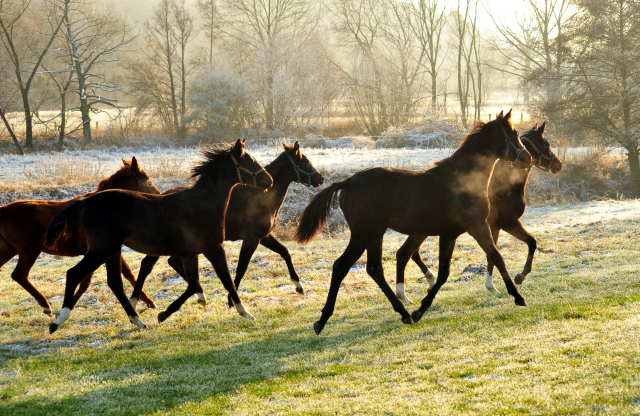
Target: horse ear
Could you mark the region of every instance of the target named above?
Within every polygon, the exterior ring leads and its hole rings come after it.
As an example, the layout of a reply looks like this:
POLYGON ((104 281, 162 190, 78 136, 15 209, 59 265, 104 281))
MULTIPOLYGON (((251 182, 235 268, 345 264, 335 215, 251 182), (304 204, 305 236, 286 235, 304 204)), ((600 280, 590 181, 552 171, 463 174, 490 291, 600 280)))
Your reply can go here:
POLYGON ((296 141, 293 146, 294 152, 296 156, 300 156, 300 145, 298 141, 296 141))
POLYGON ((234 150, 239 158, 241 158, 244 156, 245 142, 238 139, 235 144, 234 149, 234 150))
POLYGON ((497 118, 500 118, 504 116, 504 111, 502 110, 497 116, 497 118))
POLYGON ((538 132, 542 134, 543 133, 544 133, 546 126, 546 122, 545 122, 539 127, 538 132))
POLYGON ((132 163, 128 161, 123 158, 121 158, 124 165, 127 166, 131 164, 132 163))
POLYGON ((138 170, 140 170, 136 157, 134 156, 132 159, 131 164, 133 169, 138 170))
POLYGON ((536 123, 533 128, 533 130, 537 130, 538 128, 538 124, 536 123))
POLYGON ((283 142, 282 142, 284 149, 287 150, 291 149, 292 146, 289 145, 283 142))
POLYGON ((510 120, 512 112, 512 110, 511 108, 505 116, 506 119, 509 120, 510 120))

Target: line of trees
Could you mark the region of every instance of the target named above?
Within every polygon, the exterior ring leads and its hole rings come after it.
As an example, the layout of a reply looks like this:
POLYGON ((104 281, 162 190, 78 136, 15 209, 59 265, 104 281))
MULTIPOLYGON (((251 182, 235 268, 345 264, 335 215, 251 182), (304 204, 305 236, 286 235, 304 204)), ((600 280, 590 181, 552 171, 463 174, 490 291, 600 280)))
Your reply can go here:
POLYGON ((392 127, 414 122, 423 116, 442 116, 447 95, 456 104, 455 115, 466 126, 482 116, 489 94, 501 87, 522 98, 532 113, 577 136, 591 131, 605 143, 626 148, 635 192, 640 196, 640 68, 640 3, 634 0, 520 0, 521 12, 509 14, 495 12, 492 3, 475 0, 327 0, 323 2, 299 0, 157 0, 150 19, 134 29, 112 9, 95 0, 0 0, 0 114, 1 124, 20 152, 34 146, 33 125, 43 125, 62 148, 64 136, 80 130, 86 143, 91 143, 91 115, 101 111, 115 118, 126 106, 153 116, 163 130, 181 140, 197 130, 211 137, 244 134, 270 135, 326 124, 327 120, 338 117, 356 122, 360 131, 376 136, 392 127), (15 132, 7 114, 23 113, 25 131, 15 132), (479 17, 486 12, 493 20, 492 28, 482 28, 479 17), (39 117, 43 110, 54 111, 49 117, 39 117))

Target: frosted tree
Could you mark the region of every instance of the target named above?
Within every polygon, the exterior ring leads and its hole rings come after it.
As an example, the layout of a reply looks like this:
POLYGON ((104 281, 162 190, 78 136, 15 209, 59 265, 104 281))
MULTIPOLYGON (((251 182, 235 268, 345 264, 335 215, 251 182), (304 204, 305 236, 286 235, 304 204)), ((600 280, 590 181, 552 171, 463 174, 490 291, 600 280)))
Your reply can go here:
POLYGON ((133 38, 128 35, 126 24, 118 19, 111 11, 97 8, 92 3, 81 0, 58 0, 55 4, 57 11, 62 18, 63 30, 56 37, 61 40, 61 46, 56 48, 59 60, 66 64, 62 68, 47 72, 51 74, 57 74, 69 72, 73 73, 69 87, 61 92, 61 96, 74 95, 77 99, 78 105, 62 110, 65 113, 76 111, 80 112, 84 142, 89 145, 92 141, 91 122, 91 113, 105 113, 112 120, 119 116, 125 108, 114 95, 122 91, 123 85, 111 80, 105 73, 106 65, 117 62, 116 53, 124 46, 131 42, 133 38))
MULTIPOLYGON (((25 148, 33 149, 33 111, 30 99, 30 94, 33 83, 42 62, 50 47, 61 28, 62 20, 58 15, 49 15, 43 18, 41 11, 37 9, 31 0, 0 0, 0 39, 8 56, 15 75, 14 81, 21 97, 25 120, 25 148), (42 36, 38 31, 34 30, 34 26, 44 28, 48 26, 51 31, 48 35, 42 36)), ((10 130, 11 137, 15 137, 14 131, 10 130)))

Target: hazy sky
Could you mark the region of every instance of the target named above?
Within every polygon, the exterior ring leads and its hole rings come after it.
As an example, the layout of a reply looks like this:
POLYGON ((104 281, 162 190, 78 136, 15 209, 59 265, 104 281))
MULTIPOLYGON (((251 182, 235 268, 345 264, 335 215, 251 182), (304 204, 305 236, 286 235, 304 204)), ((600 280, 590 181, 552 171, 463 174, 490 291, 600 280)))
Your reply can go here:
MULTIPOLYGON (((159 0, 108 0, 115 4, 117 10, 127 14, 130 20, 134 21, 143 22, 147 20, 152 14, 152 10, 159 0)), ((509 3, 485 0, 484 4, 488 5, 494 13, 499 13, 502 17, 507 16, 513 11, 521 10, 522 2, 518 0, 507 2, 509 3)), ((491 28, 493 25, 492 19, 486 14, 483 7, 479 7, 479 15, 480 25, 485 28, 491 28)), ((457 0, 446 0, 448 10, 457 6, 457 0)), ((195 5, 196 0, 187 0, 188 5, 195 5)))

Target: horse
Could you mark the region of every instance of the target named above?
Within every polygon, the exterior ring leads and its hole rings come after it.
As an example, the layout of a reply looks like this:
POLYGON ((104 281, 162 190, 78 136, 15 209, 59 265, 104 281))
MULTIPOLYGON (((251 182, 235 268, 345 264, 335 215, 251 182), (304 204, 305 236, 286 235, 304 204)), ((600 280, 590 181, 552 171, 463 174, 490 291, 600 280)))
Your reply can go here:
MULTIPOLYGON (((324 183, 324 178, 314 167, 306 156, 301 153, 300 145, 298 141, 292 146, 283 143, 284 151, 274 161, 264 167, 273 179, 273 187, 264 192, 252 187, 244 186, 235 187, 232 191, 225 219, 225 241, 243 240, 241 248, 234 283, 237 290, 251 259, 259 244, 277 253, 284 259, 292 280, 296 286, 296 291, 300 294, 305 294, 288 250, 272 233, 276 225, 278 212, 287 194, 289 186, 293 181, 317 188, 324 183)), ((129 300, 135 308, 145 280, 158 260, 158 257, 148 256, 142 260, 136 286, 129 300)), ((183 264, 179 257, 170 257, 167 262, 180 276, 185 277, 183 264)), ((165 192, 167 194, 172 193, 185 188, 177 187, 165 192)), ((233 307, 232 298, 228 297, 229 306, 233 307)))
POLYGON ((315 334, 319 335, 333 312, 340 285, 354 263, 367 251, 367 272, 381 289, 393 307, 402 317, 402 323, 409 324, 419 321, 431 304, 440 287, 446 282, 456 238, 467 231, 496 264, 516 305, 526 306, 525 299, 518 291, 507 271, 503 260, 493 241, 487 221, 489 204, 486 190, 496 161, 500 158, 506 159, 522 170, 530 166, 531 157, 522 144, 511 122, 511 111, 485 124, 479 121, 450 157, 442 160, 432 169, 424 171, 413 171, 384 167, 372 168, 359 172, 347 179, 334 183, 313 197, 303 212, 293 239, 302 244, 309 242, 326 223, 326 217, 339 190, 338 201, 351 232, 350 241, 345 251, 334 263, 329 293, 320 318, 314 325, 315 334), (382 265, 382 247, 383 237, 388 227, 403 234, 425 236, 440 236, 440 266, 436 284, 423 300, 421 307, 410 315, 385 280, 382 265))
MULTIPOLYGON (((52 316, 51 307, 47 299, 29 280, 29 272, 41 252, 54 255, 72 257, 82 255, 86 252, 86 242, 79 234, 71 232, 68 239, 60 242, 56 248, 43 247, 44 238, 47 228, 55 216, 79 198, 64 201, 26 200, 15 201, 0 208, 0 268, 16 255, 20 256, 17 264, 10 277, 32 295, 47 316, 52 316)), ((83 198, 108 189, 121 189, 156 194, 160 192, 148 175, 139 165, 134 156, 131 161, 123 160, 124 166, 112 175, 101 180, 95 191, 81 196, 83 198)), ((73 306, 90 285, 92 273, 89 273, 82 283, 73 300, 73 306)), ((135 284, 135 278, 131 269, 121 257, 122 273, 132 286, 135 284)), ((155 302, 145 294, 140 297, 150 308, 156 308, 155 302)))
MULTIPOLYGON (((496 163, 489 185, 488 192, 490 203, 490 210, 488 221, 495 244, 497 245, 500 231, 503 230, 527 244, 528 248, 528 256, 523 271, 515 276, 514 280, 516 284, 521 284, 531 271, 533 258, 537 245, 536 239, 526 230, 520 221, 526 207, 525 190, 530 173, 530 169, 525 170, 511 169, 506 161, 500 160, 496 163)), ((544 136, 546 122, 539 127, 537 123, 531 130, 521 136, 521 140, 527 150, 532 156, 533 160, 532 165, 537 167, 544 171, 551 171, 554 175, 562 169, 562 162, 553 151, 550 144, 544 136)), ((399 298, 407 303, 413 303, 406 295, 404 291, 404 272, 410 256, 419 267, 427 279, 431 288, 435 283, 435 277, 420 257, 419 248, 423 241, 410 236, 397 253, 397 274, 396 293, 399 298)), ((490 292, 499 292, 494 288, 492 275, 494 266, 493 261, 487 256, 488 270, 485 285, 490 292)))
MULTIPOLYGON (((158 256, 179 256, 189 261, 201 253, 210 261, 226 290, 230 293, 239 314, 249 319, 255 319, 243 306, 238 296, 229 272, 223 247, 224 235, 224 218, 232 188, 239 183, 246 183, 265 190, 272 186, 273 179, 245 149, 245 142, 239 140, 233 145, 216 148, 207 147, 199 148, 204 159, 193 168, 192 175, 197 181, 193 187, 168 195, 151 195, 128 191, 112 190, 77 200, 55 217, 47 231, 46 244, 53 245, 66 234, 66 229, 80 226, 87 242, 88 249, 83 259, 75 266, 68 270, 63 306, 56 320, 49 325, 50 334, 54 332, 70 317, 73 293, 84 276, 103 264, 107 266, 107 283, 126 312, 131 322, 141 328, 145 327, 124 292, 120 275, 120 257, 122 244, 144 254, 158 256)), ((202 293, 197 272, 197 264, 185 260, 184 266, 188 284, 187 290, 164 311, 158 315, 158 321, 162 322, 178 309, 194 292, 202 293)))

